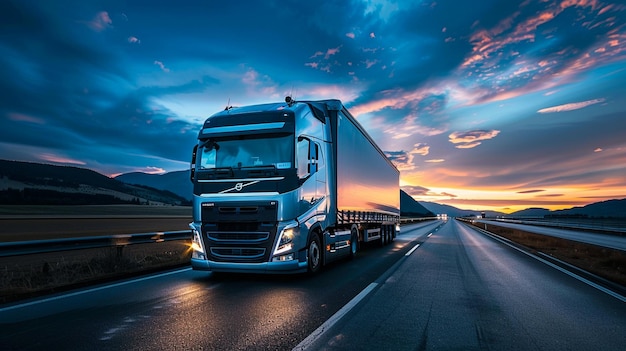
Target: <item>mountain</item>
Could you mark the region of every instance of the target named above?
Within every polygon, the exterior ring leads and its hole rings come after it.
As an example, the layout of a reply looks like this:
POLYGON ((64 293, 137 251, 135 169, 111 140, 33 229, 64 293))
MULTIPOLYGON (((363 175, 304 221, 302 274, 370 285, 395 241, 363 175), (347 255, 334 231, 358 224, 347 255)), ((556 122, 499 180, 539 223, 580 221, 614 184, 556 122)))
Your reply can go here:
POLYGON ((551 213, 551 211, 547 209, 543 208, 530 208, 518 211, 517 211, 510 214, 507 216, 524 217, 543 217, 551 213))
POLYGON ((417 201, 412 198, 412 197, 402 190, 400 190, 400 199, 401 217, 434 217, 435 215, 434 213, 428 210, 417 201))
POLYGON ((170 191, 175 194, 190 201, 191 201, 193 192, 193 185, 190 179, 190 170, 185 170, 183 171, 176 171, 163 174, 150 174, 139 172, 128 173, 122 174, 114 178, 124 183, 129 184, 148 186, 157 189, 170 191))
POLYGON ((421 201, 420 203, 426 208, 432 212, 436 214, 447 214, 448 217, 456 217, 477 216, 484 212, 487 217, 492 217, 501 216, 505 214, 495 211, 468 210, 460 209, 450 205, 440 204, 432 202, 421 201))
POLYGON ((0 204, 19 205, 79 205, 110 204, 134 204, 175 205, 188 204, 187 200, 171 192, 138 185, 129 185, 91 170, 83 168, 4 160, 0 160, 0 204))
POLYGON ((626 218, 626 199, 615 199, 594 203, 581 207, 575 207, 570 209, 553 211, 549 214, 554 215, 560 215, 577 216, 579 215, 593 217, 603 217, 622 218, 626 218))

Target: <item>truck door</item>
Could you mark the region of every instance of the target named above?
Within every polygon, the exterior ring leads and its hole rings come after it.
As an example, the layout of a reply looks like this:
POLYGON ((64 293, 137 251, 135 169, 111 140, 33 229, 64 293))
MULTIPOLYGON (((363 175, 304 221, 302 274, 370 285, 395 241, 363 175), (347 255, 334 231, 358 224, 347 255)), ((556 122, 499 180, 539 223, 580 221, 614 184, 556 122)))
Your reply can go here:
POLYGON ((315 143, 308 138, 303 136, 298 137, 297 148, 297 170, 300 183, 299 196, 299 211, 301 215, 312 207, 317 201, 317 180, 316 182, 317 164, 315 158, 315 143))
POLYGON ((316 198, 319 199, 326 197, 327 193, 326 183, 327 181, 327 168, 325 162, 325 156, 323 152, 323 148, 318 143, 314 143, 316 149, 315 153, 317 166, 317 172, 315 173, 316 181, 316 198))

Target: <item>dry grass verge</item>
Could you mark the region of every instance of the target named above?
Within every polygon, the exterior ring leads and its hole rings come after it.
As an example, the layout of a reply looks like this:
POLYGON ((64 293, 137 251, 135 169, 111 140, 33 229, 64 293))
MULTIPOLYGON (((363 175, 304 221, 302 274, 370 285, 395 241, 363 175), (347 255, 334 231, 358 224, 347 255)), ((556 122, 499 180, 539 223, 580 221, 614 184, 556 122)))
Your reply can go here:
POLYGON ((107 248, 69 251, 45 254, 19 256, 0 258, 0 303, 5 303, 88 285, 96 283, 100 283, 160 270, 189 264, 191 252, 188 243, 184 241, 171 241, 156 243, 131 245, 120 248, 113 247, 107 248))
POLYGON ((474 226, 488 231, 531 249, 533 253, 541 252, 622 286, 626 288, 626 252, 622 251, 560 238, 537 234, 510 228, 502 227, 490 224, 480 223, 474 223, 474 226))

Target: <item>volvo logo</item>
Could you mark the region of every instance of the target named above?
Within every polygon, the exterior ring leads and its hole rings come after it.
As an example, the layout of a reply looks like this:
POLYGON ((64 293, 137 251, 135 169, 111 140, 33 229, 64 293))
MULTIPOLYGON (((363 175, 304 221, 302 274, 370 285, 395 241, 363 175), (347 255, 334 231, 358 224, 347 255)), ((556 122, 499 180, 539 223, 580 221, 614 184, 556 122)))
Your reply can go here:
POLYGON ((240 192, 243 188, 260 182, 260 180, 256 180, 245 183, 243 182, 236 183, 234 187, 230 188, 224 190, 219 192, 219 194, 222 194, 234 191, 240 192))

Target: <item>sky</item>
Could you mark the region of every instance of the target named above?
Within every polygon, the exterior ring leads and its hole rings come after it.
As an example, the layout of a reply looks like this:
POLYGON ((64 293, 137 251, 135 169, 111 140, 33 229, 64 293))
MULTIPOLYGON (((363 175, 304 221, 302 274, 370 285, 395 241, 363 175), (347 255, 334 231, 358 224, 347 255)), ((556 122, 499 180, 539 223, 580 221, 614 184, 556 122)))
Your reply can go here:
POLYGON ((192 149, 204 119, 225 107, 283 101, 288 94, 297 100, 340 99, 399 168, 401 187, 418 201, 430 201, 466 209, 494 210, 508 213, 530 207, 562 209, 626 196, 626 4, 622 1, 579 0, 423 1, 363 0, 327 1, 138 1, 4 0, 0 6, 0 158, 89 168, 110 176, 136 171, 158 173, 188 169, 192 149))

